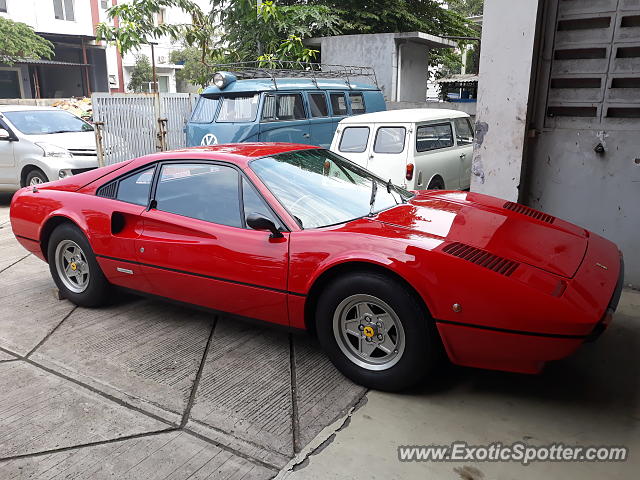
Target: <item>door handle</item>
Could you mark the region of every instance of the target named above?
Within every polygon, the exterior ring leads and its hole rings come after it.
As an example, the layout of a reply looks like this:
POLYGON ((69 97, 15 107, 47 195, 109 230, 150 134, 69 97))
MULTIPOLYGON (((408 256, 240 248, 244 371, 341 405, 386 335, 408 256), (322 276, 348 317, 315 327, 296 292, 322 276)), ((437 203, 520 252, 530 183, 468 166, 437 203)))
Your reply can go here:
POLYGON ((460 159, 463 159, 467 156, 465 155, 467 154, 463 153, 459 155, 460 159))
POLYGON ((310 134, 306 133, 304 133, 303 136, 305 138, 310 138, 310 134))

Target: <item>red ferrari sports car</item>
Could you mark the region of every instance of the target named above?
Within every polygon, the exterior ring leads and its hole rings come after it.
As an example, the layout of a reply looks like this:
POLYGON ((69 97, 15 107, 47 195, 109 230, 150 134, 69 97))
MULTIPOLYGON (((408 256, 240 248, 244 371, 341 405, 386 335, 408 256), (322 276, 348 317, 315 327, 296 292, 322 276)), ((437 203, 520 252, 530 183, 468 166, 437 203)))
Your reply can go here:
POLYGON ((154 154, 34 187, 24 188, 13 196, 10 219, 15 236, 25 248, 47 262, 56 285, 66 298, 78 305, 94 307, 108 301, 113 285, 202 307, 232 316, 256 319, 296 329, 314 330, 330 358, 344 374, 365 386, 397 391, 420 381, 433 370, 442 351, 454 364, 527 373, 539 372, 545 362, 565 357, 606 328, 619 301, 623 275, 622 256, 615 244, 577 226, 525 206, 475 193, 448 191, 407 192, 325 149, 293 144, 229 144, 154 154))

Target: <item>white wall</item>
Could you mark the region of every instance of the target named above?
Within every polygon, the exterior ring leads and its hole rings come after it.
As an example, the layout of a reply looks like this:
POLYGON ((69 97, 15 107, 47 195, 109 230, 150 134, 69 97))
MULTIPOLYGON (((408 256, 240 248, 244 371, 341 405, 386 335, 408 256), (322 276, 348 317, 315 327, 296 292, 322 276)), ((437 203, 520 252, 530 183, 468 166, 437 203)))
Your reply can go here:
POLYGON ((530 91, 533 53, 539 0, 518 1, 515 8, 513 0, 485 0, 476 124, 476 133, 472 169, 471 190, 514 201, 518 199, 527 121, 527 104, 530 91))
POLYGON ((60 20, 55 19, 53 3, 53 0, 7 0, 7 13, 3 13, 2 15, 16 21, 25 23, 31 26, 36 32, 47 33, 52 33, 72 35, 84 35, 89 36, 93 35, 93 29, 90 4, 90 0, 74 0, 74 15, 75 19, 72 21, 60 20))

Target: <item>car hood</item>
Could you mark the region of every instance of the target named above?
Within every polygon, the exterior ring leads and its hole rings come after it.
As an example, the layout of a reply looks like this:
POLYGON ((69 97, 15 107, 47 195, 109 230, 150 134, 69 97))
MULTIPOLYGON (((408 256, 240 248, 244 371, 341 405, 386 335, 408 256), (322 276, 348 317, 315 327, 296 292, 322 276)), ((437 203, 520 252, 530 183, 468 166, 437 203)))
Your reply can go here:
POLYGON ((524 263, 567 278, 572 278, 584 258, 588 241, 588 232, 574 225, 551 216, 542 216, 535 210, 519 207, 499 199, 480 194, 465 192, 421 192, 408 202, 378 214, 374 219, 387 224, 442 238, 448 242, 458 242, 475 247, 506 258, 524 263))
POLYGON ((89 131, 87 132, 71 132, 50 134, 38 135, 25 135, 26 138, 35 143, 47 143, 67 149, 84 150, 96 150, 96 143, 94 131, 89 131))

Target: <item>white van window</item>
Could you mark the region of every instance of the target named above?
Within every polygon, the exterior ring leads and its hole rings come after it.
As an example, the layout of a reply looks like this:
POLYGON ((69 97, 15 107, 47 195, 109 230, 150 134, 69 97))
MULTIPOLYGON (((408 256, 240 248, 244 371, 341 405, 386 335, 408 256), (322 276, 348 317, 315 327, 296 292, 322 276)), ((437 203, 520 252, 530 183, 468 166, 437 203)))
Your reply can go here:
POLYGON ((259 94, 255 94, 250 96, 224 97, 221 98, 222 104, 218 115, 217 122, 251 122, 255 120, 258 108, 259 94))
POLYGON ((325 94, 323 93, 309 93, 309 100, 310 112, 312 117, 328 117, 328 107, 325 94))
POLYGON ((458 145, 469 145, 473 143, 474 136, 472 128, 469 119, 470 118, 464 118, 458 118, 454 119, 454 121, 456 132, 456 139, 458 145))
POLYGON ((451 125, 450 123, 444 123, 442 124, 421 126, 417 128, 416 139, 416 150, 420 152, 450 147, 453 146, 453 135, 451 125))
POLYGON ((284 94, 280 95, 266 95, 264 101, 262 116, 262 121, 283 121, 300 120, 306 118, 302 96, 299 94, 284 94))
POLYGON ((345 95, 342 93, 331 93, 330 98, 333 114, 335 116, 342 116, 347 115, 347 109, 345 95))
POLYGON ((349 96, 351 104, 351 108, 352 114, 360 114, 365 113, 365 107, 363 95, 362 93, 350 93, 349 96))
POLYGON ((344 129, 339 146, 339 151, 347 153, 361 153, 365 151, 368 143, 369 133, 369 127, 348 127, 344 129))
POLYGON ((197 104, 192 115, 191 120, 192 123, 211 123, 214 119, 218 104, 218 99, 213 99, 201 97, 197 104))
POLYGON ((374 146, 374 152, 377 153, 394 154, 401 153, 404 149, 406 129, 403 127, 380 127, 377 131, 374 146))

